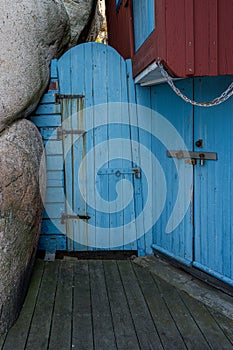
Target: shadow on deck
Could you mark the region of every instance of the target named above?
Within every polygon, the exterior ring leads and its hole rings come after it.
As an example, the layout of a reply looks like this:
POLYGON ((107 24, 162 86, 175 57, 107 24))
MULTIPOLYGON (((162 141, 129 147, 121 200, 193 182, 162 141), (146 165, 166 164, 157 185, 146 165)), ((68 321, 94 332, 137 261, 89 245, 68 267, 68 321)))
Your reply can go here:
POLYGON ((26 300, 18 321, 8 334, 0 338, 0 350, 7 350, 56 350, 78 349, 83 350, 132 350, 166 349, 170 350, 195 349, 199 350, 206 349, 233 349, 233 321, 211 309, 143 268, 129 261, 109 261, 79 260, 70 258, 53 262, 37 260, 26 300))

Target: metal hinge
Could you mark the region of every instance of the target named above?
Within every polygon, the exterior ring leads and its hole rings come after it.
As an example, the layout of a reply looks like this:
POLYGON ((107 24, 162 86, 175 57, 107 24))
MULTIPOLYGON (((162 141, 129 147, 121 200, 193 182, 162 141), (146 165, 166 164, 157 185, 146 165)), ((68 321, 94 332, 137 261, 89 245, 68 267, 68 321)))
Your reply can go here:
POLYGON ((61 219, 61 224, 65 224, 65 221, 69 219, 74 219, 89 220, 91 217, 88 215, 71 215, 63 213, 62 212, 61 219))
POLYGON ((58 127, 57 130, 57 140, 62 140, 63 136, 67 135, 71 135, 78 134, 82 135, 86 134, 86 131, 84 130, 71 130, 63 129, 62 127, 58 127))
POLYGON ((59 93, 55 94, 55 103, 60 103, 62 99, 81 99, 85 97, 85 95, 79 94, 57 94, 59 93))

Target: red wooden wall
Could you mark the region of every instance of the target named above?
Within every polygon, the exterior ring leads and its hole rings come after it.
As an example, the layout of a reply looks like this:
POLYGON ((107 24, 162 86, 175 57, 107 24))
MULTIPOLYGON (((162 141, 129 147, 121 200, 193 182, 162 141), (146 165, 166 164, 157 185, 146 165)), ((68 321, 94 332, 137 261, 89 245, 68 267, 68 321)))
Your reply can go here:
POLYGON ((165 64, 170 72, 175 76, 181 77, 198 76, 213 76, 218 75, 233 74, 233 0, 155 0, 155 21, 156 25, 155 30, 145 42, 143 46, 136 52, 134 52, 133 40, 132 7, 131 0, 123 1, 118 13, 115 12, 116 4, 115 0, 106 0, 109 35, 109 44, 118 50, 119 53, 125 58, 133 58, 133 71, 135 76, 159 57, 165 64))
POLYGON ((116 0, 106 0, 107 25, 108 27, 108 40, 110 46, 114 47, 125 59, 133 57, 134 51, 134 43, 132 21, 132 17, 131 13, 132 7, 131 0, 125 1, 123 0, 120 8, 118 12, 116 12, 116 0))

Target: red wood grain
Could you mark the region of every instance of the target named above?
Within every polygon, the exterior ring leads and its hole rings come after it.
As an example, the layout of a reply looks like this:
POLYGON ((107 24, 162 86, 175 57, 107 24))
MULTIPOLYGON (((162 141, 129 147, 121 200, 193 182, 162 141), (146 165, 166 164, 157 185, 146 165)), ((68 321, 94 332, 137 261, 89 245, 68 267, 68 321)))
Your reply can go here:
POLYGON ((121 6, 118 13, 115 12, 115 0, 107 0, 107 10, 109 34, 109 44, 117 49, 121 55, 125 58, 131 57, 133 62, 133 73, 135 77, 151 63, 159 58, 163 61, 168 70, 178 77, 203 76, 212 76, 229 74, 233 74, 233 0, 155 0, 155 30, 140 48, 134 53, 133 36, 132 11, 132 0, 128 0, 128 7, 121 6))

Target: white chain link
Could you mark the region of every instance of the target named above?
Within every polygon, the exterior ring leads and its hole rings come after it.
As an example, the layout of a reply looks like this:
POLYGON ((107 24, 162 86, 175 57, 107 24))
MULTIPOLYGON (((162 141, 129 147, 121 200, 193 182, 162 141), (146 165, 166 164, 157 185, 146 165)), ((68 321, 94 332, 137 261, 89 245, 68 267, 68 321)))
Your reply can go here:
POLYGON ((229 85, 227 89, 218 97, 212 100, 213 101, 203 102, 197 102, 189 98, 180 91, 180 89, 175 86, 173 80, 164 68, 159 59, 158 61, 158 65, 160 69, 162 75, 175 93, 184 100, 184 101, 196 106, 209 107, 215 106, 220 104, 224 102, 230 98, 233 94, 233 82, 229 85))

